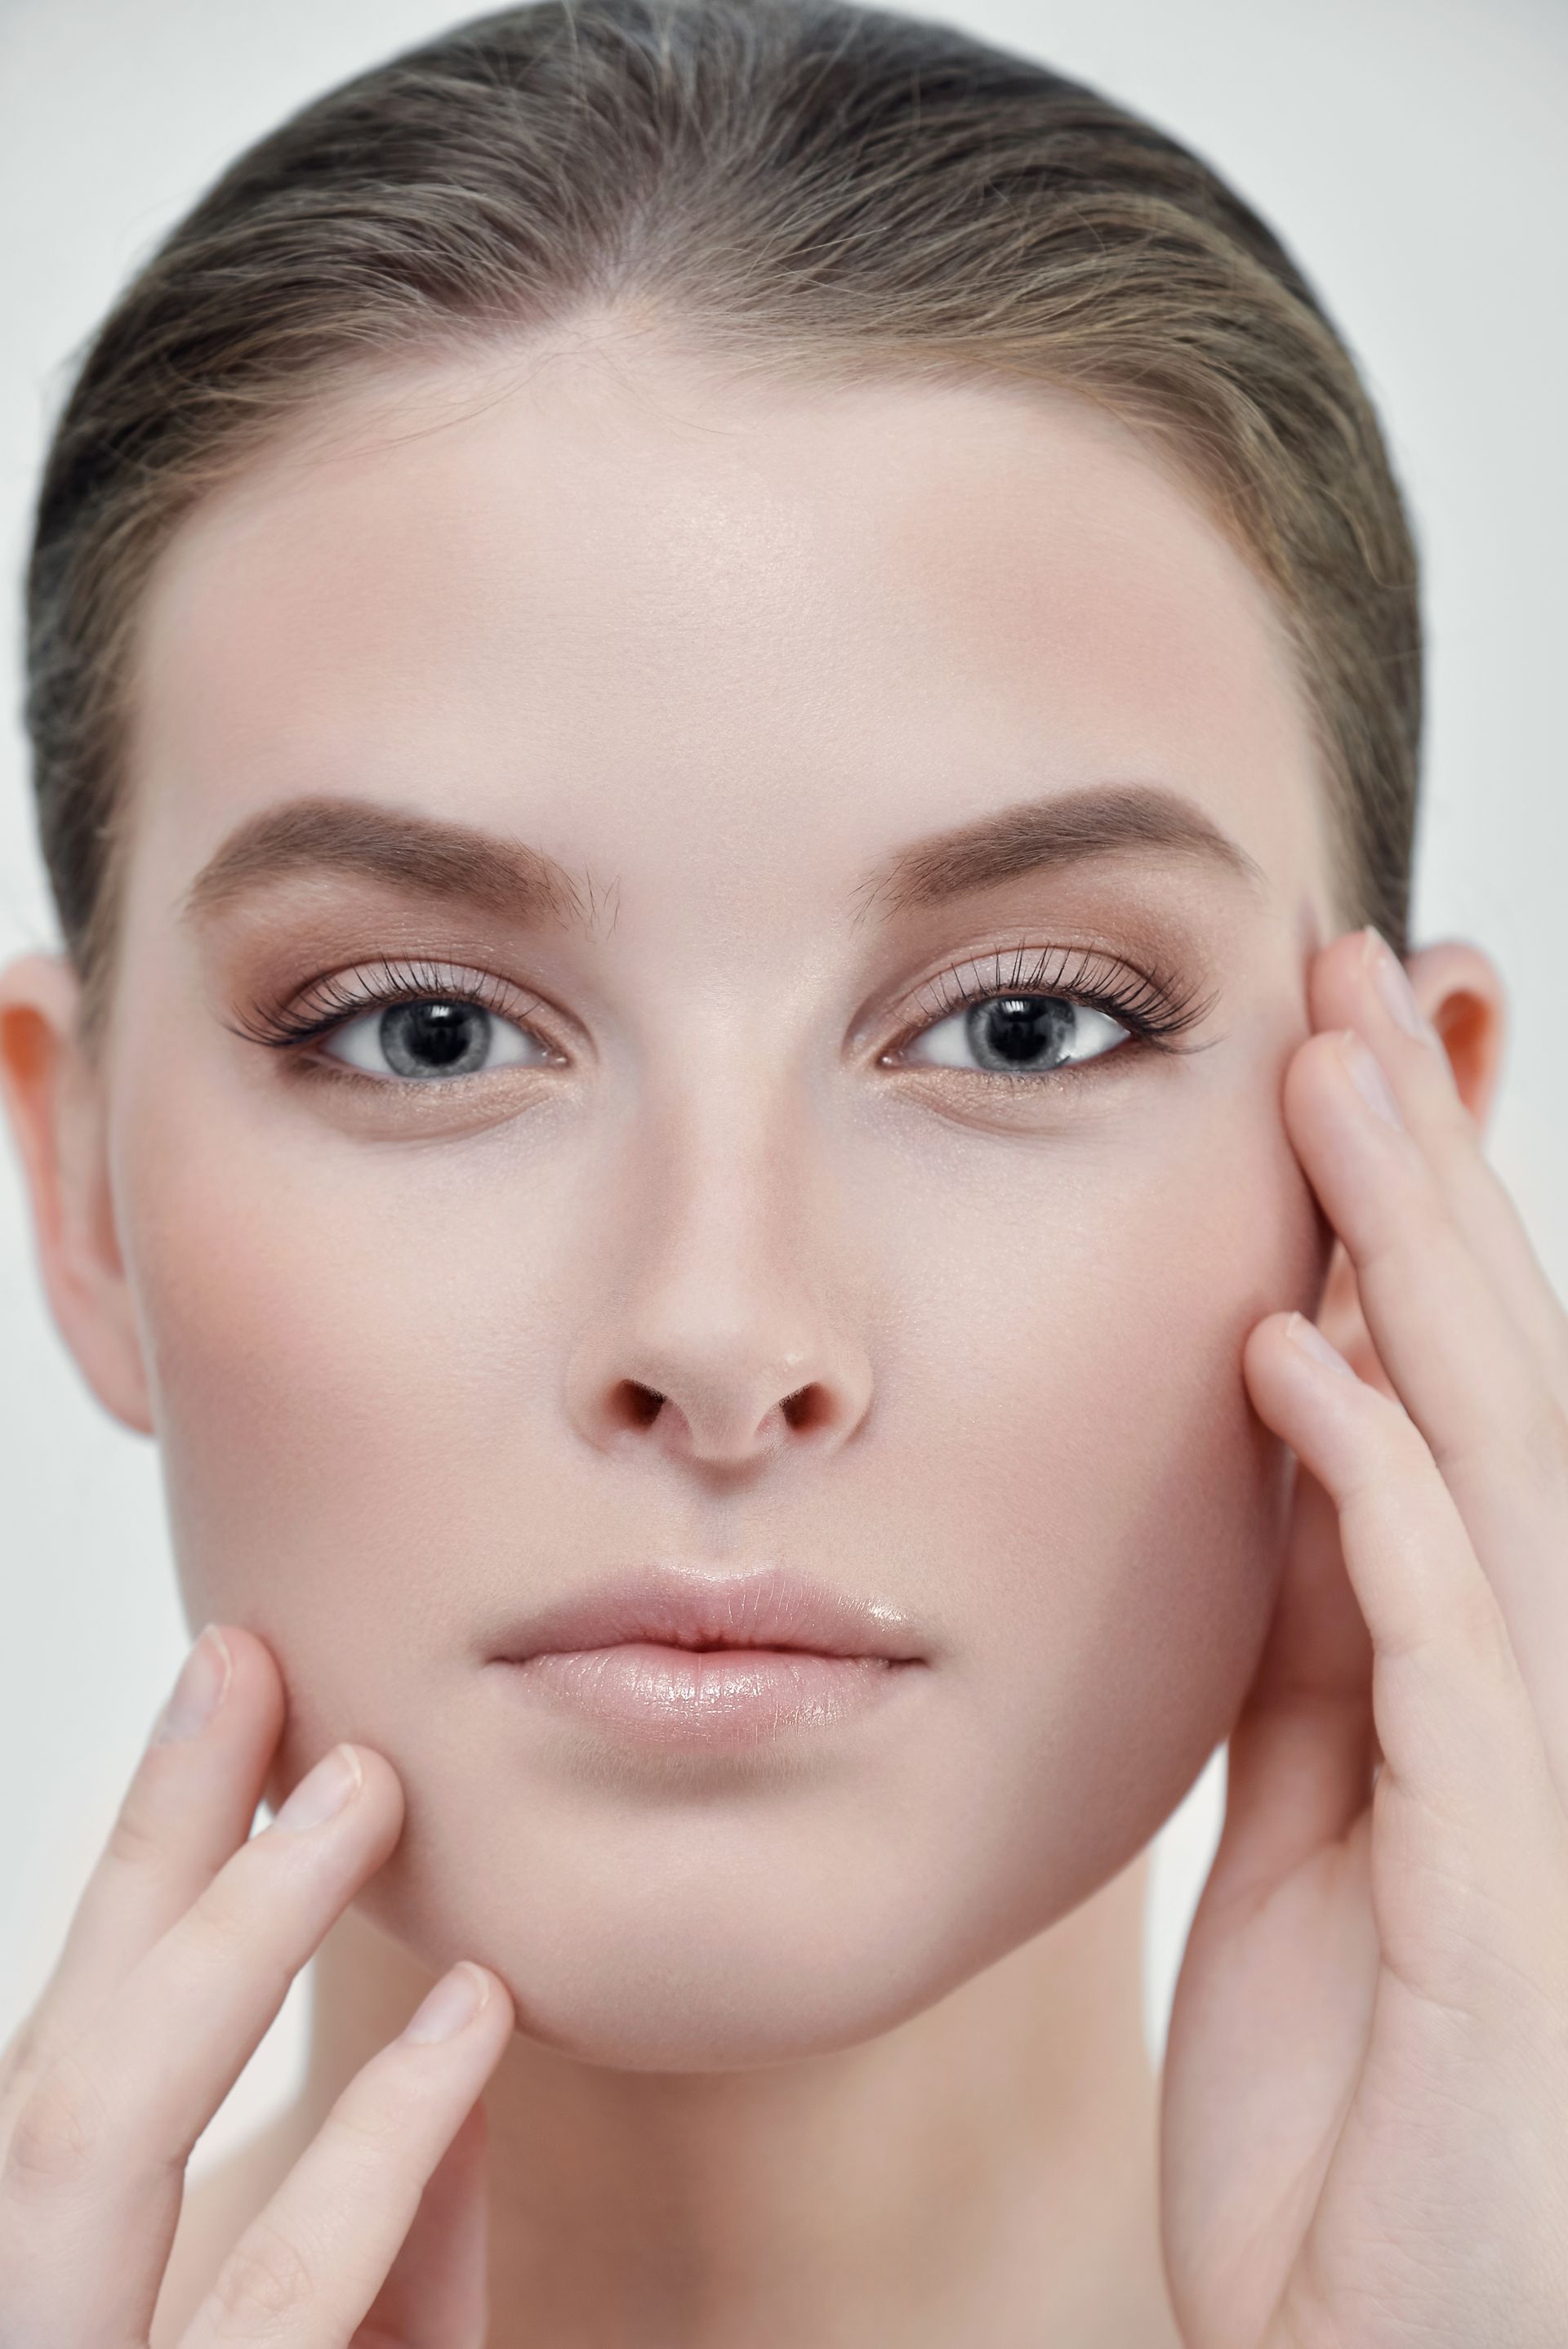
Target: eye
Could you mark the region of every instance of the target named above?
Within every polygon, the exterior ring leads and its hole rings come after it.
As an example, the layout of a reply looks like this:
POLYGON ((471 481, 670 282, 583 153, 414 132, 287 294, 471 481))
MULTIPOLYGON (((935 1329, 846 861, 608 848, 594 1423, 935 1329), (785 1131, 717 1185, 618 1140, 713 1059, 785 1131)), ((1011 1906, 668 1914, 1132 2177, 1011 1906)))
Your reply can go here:
POLYGON ((432 997, 378 1006, 346 1022, 318 1042, 317 1050, 368 1076, 402 1081, 459 1078, 510 1065, 548 1062, 550 1055, 523 1028, 480 1003, 459 998, 432 997))
POLYGON ((1101 1057, 1130 1038, 1132 1031, 1094 1006, 1058 996, 1016 993, 977 999, 921 1031, 901 1048, 900 1057, 920 1064, 945 1066, 1011 1076, 1048 1073, 1058 1067, 1101 1057))
POLYGON ((919 990, 899 1040, 883 1061, 953 1069, 1003 1081, 1047 1077, 1065 1068, 1108 1060, 1127 1043, 1163 1055, 1199 1049, 1180 1040, 1212 1009, 1213 995, 1178 972, 1137 965, 1091 947, 1035 947, 1021 941, 940 973, 919 990))

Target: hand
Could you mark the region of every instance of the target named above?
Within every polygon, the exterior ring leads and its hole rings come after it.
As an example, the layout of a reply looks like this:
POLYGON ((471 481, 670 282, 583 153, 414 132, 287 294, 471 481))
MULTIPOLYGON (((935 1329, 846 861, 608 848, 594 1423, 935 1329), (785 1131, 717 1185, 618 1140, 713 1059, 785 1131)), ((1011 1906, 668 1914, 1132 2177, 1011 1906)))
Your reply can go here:
POLYGON ((1254 1407, 1299 1462, 1284 1577, 1257 1674, 1231 1740, 1224 1827, 1179 1976, 1167 2048, 1161 2131, 1163 2237, 1174 2310, 1191 2349, 1562 2349, 1568 2329, 1568 1327, 1433 1036, 1402 1027, 1377 992, 1376 954, 1354 933, 1315 957, 1308 987, 1314 1031, 1290 1062, 1283 1099, 1291 1139, 1348 1259, 1367 1330, 1366 1372, 1302 1348, 1300 1317, 1272 1314, 1249 1332, 1243 1366, 1254 1407), (1357 1090, 1340 1037, 1357 1030, 1398 1108, 1393 1123, 1357 1090))
MULTIPOLYGON (((227 1627, 199 1640, 77 1908, 60 1961, 31 2016, 0 2063, 0 2349, 145 2345, 177 2224, 189 2152, 280 2008, 290 1982, 402 1832, 402 1790, 387 1761, 365 1746, 338 1746, 303 1780, 263 1833, 249 1834, 284 1717, 284 1684, 268 1649, 251 1633, 227 1627)), ((513 2010, 503 1984, 467 1961, 443 1978, 402 2036, 357 2074, 266 2208, 239 2241, 178 2349, 263 2343, 280 2349, 479 2349, 484 2336, 482 2118, 475 2101, 512 2033, 513 2010)))

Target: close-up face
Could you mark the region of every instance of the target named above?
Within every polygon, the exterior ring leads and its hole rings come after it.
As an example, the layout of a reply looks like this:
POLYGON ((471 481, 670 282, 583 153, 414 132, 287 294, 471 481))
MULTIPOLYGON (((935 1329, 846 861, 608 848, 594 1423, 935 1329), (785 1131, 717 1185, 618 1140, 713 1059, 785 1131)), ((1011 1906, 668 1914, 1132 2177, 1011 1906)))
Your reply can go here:
POLYGON ((590 2059, 664 2069, 757 2064, 844 2046, 907 2017, 1079 1904, 1144 1847, 1231 1726, 1274 1599, 1287 1456, 1248 1406, 1241 1346, 1263 1313, 1316 1301, 1327 1238, 1282 1120, 1281 1072, 1307 1030, 1305 966, 1336 928, 1321 766, 1274 599, 1185 481, 1119 421, 1067 395, 982 384, 741 379, 666 346, 584 337, 369 382, 193 511, 159 562, 142 611, 123 920, 103 1075, 116 1208, 189 1614, 251 1625, 277 1654, 291 1702, 275 1789, 345 1736, 383 1751, 404 1782, 407 1829, 359 1906, 433 1966, 467 1953, 499 1971, 537 2037, 590 2059), (850 1604, 866 1654, 746 1667, 733 1654, 533 1662, 552 1609, 663 1574, 690 1588, 749 1577, 769 1601, 798 1578, 850 1604))

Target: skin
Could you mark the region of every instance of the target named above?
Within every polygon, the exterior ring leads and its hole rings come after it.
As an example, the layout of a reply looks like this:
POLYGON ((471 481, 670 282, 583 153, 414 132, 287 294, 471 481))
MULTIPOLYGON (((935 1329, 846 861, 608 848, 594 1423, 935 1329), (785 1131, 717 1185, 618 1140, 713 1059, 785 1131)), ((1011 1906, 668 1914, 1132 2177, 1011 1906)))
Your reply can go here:
POLYGON ((1478 947, 1444 941, 1408 961, 1426 1026, 1394 1016, 1377 949, 1336 908, 1312 736, 1269 593, 1184 479, 1119 422, 1066 396, 963 385, 766 383, 603 321, 491 366, 447 360, 365 386, 191 516, 150 585, 139 646, 134 823, 111 1035, 96 1066, 75 1043, 75 981, 54 957, 13 964, 0 990, 0 1057, 56 1318, 98 1395, 160 1443, 188 1613, 221 1625, 140 1770, 40 2010, 7 2058, 0 2261, 31 2345, 96 2336, 442 2348, 1065 2341, 1226 2349, 1550 2340, 1568 2314, 1562 2277, 1568 1756, 1539 1725, 1568 1629, 1545 1569, 1568 1527, 1568 1330, 1479 1141, 1502 1052, 1501 982, 1478 947), (478 1659, 498 1619, 646 1557, 789 1564, 914 1614, 932 1660, 909 1706, 694 1763, 580 1736, 497 1692, 478 1659), (527 841, 574 876, 590 918, 577 926, 309 867, 188 919, 195 876, 247 819, 317 793, 527 841), (495 980, 561 1060, 408 1087, 263 1048, 233 1026, 259 999, 402 955, 495 980), (1128 1040, 1060 1071, 1001 1079, 930 1061, 932 976, 959 969, 980 998, 1015 947, 1083 949, 1099 977, 1155 964, 1205 1008, 1171 1052, 1128 1040), (1257 868, 1146 847, 1058 864, 902 913, 854 893, 899 848, 1006 807, 1137 782, 1176 793, 1257 868), (1139 1962, 1146 1845, 1229 1733, 1226 1833, 1188 1946, 1162 2081, 1142 2053, 1139 1962), (181 2161, 302 1964, 321 1948, 312 2071, 297 2110, 181 2211, 181 2161), (333 1821, 246 1833, 339 1740, 357 1759, 333 1821), (418 1996, 459 1961, 483 2005, 446 2042, 394 2041, 418 1996), (1398 1127, 1353 1082, 1349 1033, 1398 1098, 1398 1127), (1349 1374, 1295 1342, 1298 1309, 1339 1341, 1349 1374))

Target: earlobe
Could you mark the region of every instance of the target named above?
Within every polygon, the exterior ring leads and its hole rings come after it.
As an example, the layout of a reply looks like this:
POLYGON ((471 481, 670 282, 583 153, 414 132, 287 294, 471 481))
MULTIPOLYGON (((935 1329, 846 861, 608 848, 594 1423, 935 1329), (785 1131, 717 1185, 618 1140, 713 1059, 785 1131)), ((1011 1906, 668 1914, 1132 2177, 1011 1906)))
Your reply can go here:
POLYGON ((79 982, 67 957, 38 953, 22 957, 0 970, 0 1089, 27 1185, 39 1269, 56 1324, 96 1397, 113 1416, 139 1433, 154 1433, 149 1386, 113 1211, 100 1078, 78 1040, 79 982))

